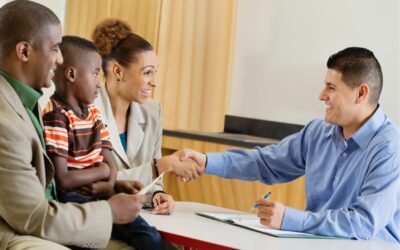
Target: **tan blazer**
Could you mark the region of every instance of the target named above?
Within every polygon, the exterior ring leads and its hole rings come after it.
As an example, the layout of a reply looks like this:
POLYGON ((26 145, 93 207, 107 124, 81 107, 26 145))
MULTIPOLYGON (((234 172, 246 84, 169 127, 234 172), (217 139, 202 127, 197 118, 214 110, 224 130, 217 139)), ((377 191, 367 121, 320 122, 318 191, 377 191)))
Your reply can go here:
POLYGON ((0 76, 0 198, 0 249, 6 249, 9 241, 15 234, 35 236, 65 245, 76 245, 98 247, 105 247, 110 239, 112 224, 112 212, 109 204, 105 201, 94 202, 81 205, 77 204, 64 204, 53 201, 47 201, 45 197, 45 189, 53 177, 54 169, 42 146, 35 129, 22 103, 14 90, 4 78, 0 76))
MULTIPOLYGON (((154 158, 158 159, 161 158, 162 126, 161 106, 159 102, 153 100, 149 100, 143 105, 133 102, 130 105, 130 113, 127 128, 127 151, 125 152, 121 143, 117 126, 113 114, 107 91, 104 84, 100 89, 100 94, 94 104, 101 110, 103 123, 107 125, 111 137, 111 141, 114 149, 112 154, 118 169, 118 180, 137 180, 146 185, 152 182, 152 163, 154 158)), ((154 192, 157 190, 162 190, 162 179, 154 186, 150 193, 154 192)))

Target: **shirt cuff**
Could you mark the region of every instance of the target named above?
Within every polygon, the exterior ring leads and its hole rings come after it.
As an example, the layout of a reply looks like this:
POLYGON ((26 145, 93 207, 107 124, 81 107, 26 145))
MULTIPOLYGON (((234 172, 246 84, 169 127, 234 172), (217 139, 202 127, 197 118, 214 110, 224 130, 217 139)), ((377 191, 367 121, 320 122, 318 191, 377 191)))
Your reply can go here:
POLYGON ((211 174, 221 176, 224 171, 223 171, 225 168, 222 153, 216 153, 210 152, 212 153, 206 153, 207 159, 207 164, 205 169, 205 173, 207 174, 211 174))
POLYGON ((302 232, 303 230, 303 224, 306 213, 306 212, 292 208, 286 206, 284 216, 281 228, 282 230, 291 231, 302 232))

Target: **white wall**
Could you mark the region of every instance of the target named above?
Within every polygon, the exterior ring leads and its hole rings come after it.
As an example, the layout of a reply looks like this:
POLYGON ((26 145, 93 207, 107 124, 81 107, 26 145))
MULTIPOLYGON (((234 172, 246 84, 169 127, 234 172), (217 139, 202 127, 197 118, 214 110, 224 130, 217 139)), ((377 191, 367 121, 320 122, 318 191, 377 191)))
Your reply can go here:
MULTIPOLYGON (((63 25, 64 24, 65 14, 66 0, 34 0, 34 1, 46 6, 54 12, 58 17, 63 25)), ((47 101, 54 91, 54 85, 47 89, 45 87, 43 90, 43 96, 40 98, 39 103, 42 108, 46 105, 47 101)), ((0 0, 0 7, 9 2, 11 1, 9 0, 0 0)))
POLYGON ((398 0, 338 0, 332 1, 310 0, 238 0, 237 25, 234 58, 233 77, 230 108, 228 113, 232 115, 299 124, 304 124, 316 117, 324 117, 324 104, 318 100, 319 93, 323 86, 323 81, 326 70, 326 61, 331 54, 350 46, 358 46, 365 47, 373 51, 380 62, 383 70, 384 80, 384 86, 380 102, 385 111, 394 122, 400 125, 399 48, 400 37, 399 26, 399 17, 400 9, 398 0))

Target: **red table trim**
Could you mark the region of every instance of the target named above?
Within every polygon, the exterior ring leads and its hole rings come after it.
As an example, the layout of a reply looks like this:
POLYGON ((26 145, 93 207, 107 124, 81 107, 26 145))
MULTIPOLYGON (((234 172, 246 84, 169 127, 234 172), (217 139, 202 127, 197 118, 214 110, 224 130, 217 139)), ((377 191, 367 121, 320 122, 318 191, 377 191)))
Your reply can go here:
POLYGON ((159 230, 160 234, 162 235, 163 239, 171 243, 173 243, 187 247, 192 248, 203 249, 228 250, 232 250, 237 248, 233 248, 213 243, 196 239, 183 236, 166 232, 159 230))

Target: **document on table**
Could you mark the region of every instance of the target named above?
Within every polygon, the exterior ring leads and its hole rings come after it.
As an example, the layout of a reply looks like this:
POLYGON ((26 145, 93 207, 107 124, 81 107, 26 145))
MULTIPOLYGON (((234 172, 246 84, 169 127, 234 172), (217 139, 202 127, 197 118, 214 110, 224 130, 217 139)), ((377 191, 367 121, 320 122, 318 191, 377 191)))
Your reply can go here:
POLYGON ((155 183, 163 177, 164 173, 163 173, 160 175, 155 179, 148 185, 141 189, 139 193, 136 194, 138 195, 142 195, 147 194, 155 183))
POLYGON ((226 223, 244 228, 258 232, 277 237, 288 238, 323 238, 328 239, 333 238, 337 239, 337 237, 322 236, 318 235, 290 231, 278 230, 272 229, 260 224, 259 219, 256 215, 251 214, 237 213, 213 213, 201 212, 196 214, 200 216, 216 220, 226 223))

